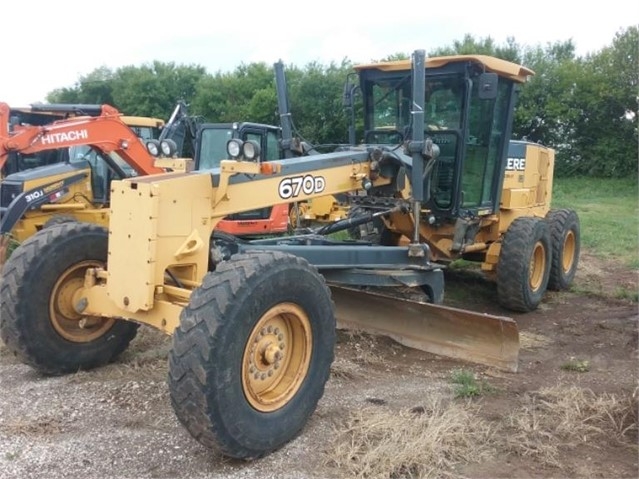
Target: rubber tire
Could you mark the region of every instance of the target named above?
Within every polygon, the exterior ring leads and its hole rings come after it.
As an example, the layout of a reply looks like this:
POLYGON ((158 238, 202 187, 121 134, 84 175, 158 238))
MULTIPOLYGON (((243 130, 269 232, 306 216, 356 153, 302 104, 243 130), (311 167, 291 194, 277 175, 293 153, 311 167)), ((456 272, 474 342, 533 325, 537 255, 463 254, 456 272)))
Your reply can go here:
POLYGON ((552 261, 548 289, 558 291, 567 290, 573 282, 578 266, 580 251, 580 223, 578 215, 574 210, 568 209, 550 210, 546 216, 546 220, 549 225, 553 248, 552 251, 552 261), (563 264, 564 249, 566 237, 571 231, 575 241, 575 248, 572 265, 568 271, 564 271, 563 264))
POLYGON ((521 312, 529 312, 534 310, 538 307, 547 288, 550 272, 552 249, 549 227, 545 219, 534 217, 521 217, 514 220, 509 227, 502 242, 499 260, 497 267, 497 290, 499 303, 504 307, 511 310, 521 312), (540 286, 535 290, 531 288, 529 279, 530 273, 530 264, 536 242, 541 242, 545 253, 545 268, 540 286))
POLYGON ((274 251, 239 254, 220 264, 215 272, 206 275, 201 286, 192 293, 189 304, 181 313, 180 326, 174 331, 172 348, 169 357, 169 391, 173 408, 179 420, 194 438, 207 447, 234 458, 254 459, 274 451, 291 440, 301 431, 323 394, 333 360, 336 325, 330 292, 322 276, 306 260, 289 254, 274 251), (242 361, 245 345, 255 325, 268 309, 283 302, 292 302, 302 307, 308 315, 312 332, 312 352, 307 374, 294 396, 281 408, 269 413, 260 412, 252 407, 244 396, 241 374, 242 361))
POLYGON ((104 228, 85 223, 72 222, 56 225, 40 231, 23 242, 13 253, 4 267, 2 285, 0 289, 0 336, 8 348, 22 361, 44 374, 57 375, 91 369, 109 363, 127 348, 131 340, 136 336, 138 324, 122 320, 118 321, 100 337, 90 342, 78 343, 66 340, 56 332, 50 320, 49 311, 49 299, 53 288, 61 274, 74 264, 88 260, 107 261, 108 231, 104 228))
POLYGON ((48 228, 56 225, 74 222, 79 222, 75 217, 68 215, 55 215, 50 218, 43 224, 42 229, 48 228))

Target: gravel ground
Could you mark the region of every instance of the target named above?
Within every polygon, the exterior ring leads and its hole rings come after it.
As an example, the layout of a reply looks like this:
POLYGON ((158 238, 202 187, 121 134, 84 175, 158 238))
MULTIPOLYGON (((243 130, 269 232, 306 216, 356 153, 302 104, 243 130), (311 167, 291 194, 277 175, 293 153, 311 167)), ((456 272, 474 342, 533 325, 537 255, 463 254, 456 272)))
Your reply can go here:
MULTIPOLYGON (((60 377, 42 377, 10 356, 6 348, 0 350, 0 478, 66 479, 78 477, 105 478, 295 478, 300 479, 340 477, 339 472, 325 465, 325 452, 329 446, 336 421, 350 412, 372 404, 379 398, 392 407, 413 407, 434 391, 450 391, 450 386, 440 379, 433 378, 424 361, 418 360, 403 371, 382 356, 412 355, 411 351, 384 339, 377 345, 380 356, 373 355, 356 341, 347 341, 337 345, 336 375, 330 379, 318 408, 299 437, 280 450, 260 460, 251 462, 235 461, 216 456, 196 442, 178 422, 171 407, 165 378, 168 371, 164 360, 169 341, 150 329, 143 329, 129 351, 116 363, 98 370, 60 377), (358 387, 352 387, 354 377, 358 387)), ((439 361, 428 354, 428 361, 439 361)))

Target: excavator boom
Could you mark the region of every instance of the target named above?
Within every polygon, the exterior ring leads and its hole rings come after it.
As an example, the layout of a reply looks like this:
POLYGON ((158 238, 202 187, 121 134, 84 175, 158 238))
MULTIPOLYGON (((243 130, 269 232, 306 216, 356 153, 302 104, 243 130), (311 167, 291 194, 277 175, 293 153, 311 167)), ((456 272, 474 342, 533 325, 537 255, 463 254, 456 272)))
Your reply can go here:
MULTIPOLYGON (((60 120, 47 125, 39 126, 16 125, 12 131, 0 130, 0 170, 4 165, 10 152, 15 151, 25 154, 36 153, 44 150, 82 145, 89 145, 106 154, 114 152, 121 156, 138 174, 145 175, 164 172, 164 170, 155 166, 155 159, 147 151, 145 147, 128 125, 121 120, 119 111, 108 105, 102 105, 100 116, 83 116, 60 120)), ((0 125, 9 125, 10 107, 5 103, 0 103, 0 125)))

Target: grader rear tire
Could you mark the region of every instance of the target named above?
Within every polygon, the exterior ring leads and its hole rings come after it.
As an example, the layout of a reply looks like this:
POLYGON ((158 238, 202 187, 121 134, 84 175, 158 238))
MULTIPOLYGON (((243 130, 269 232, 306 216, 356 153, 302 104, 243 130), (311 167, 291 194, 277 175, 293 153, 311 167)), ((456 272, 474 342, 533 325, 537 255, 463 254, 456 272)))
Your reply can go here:
POLYGON ((550 273, 552 249, 549 229, 547 223, 544 219, 533 217, 521 217, 513 221, 506 233, 502 244, 497 269, 497 289, 499 302, 503 307, 520 312, 528 312, 537 308, 547 288, 550 273))
POLYGON ((217 270, 204 278, 203 284, 192 293, 189 305, 182 311, 179 327, 174 331, 172 348, 169 358, 169 388, 172 406, 179 420, 195 439, 207 447, 234 458, 252 459, 262 456, 282 446, 297 435, 315 409, 329 376, 335 338, 335 321, 330 292, 320 274, 302 258, 279 252, 254 252, 247 254, 239 254, 218 265, 217 270))
POLYGON ((73 293, 83 284, 86 268, 106 265, 108 234, 107 229, 84 223, 65 223, 46 228, 27 239, 14 252, 4 266, 2 285, 0 289, 0 336, 6 345, 20 360, 45 374, 55 375, 75 372, 101 366, 111 361, 124 351, 136 334, 138 325, 127 321, 107 318, 81 316, 74 310, 72 301, 73 293))
POLYGON ((568 289, 574 279, 577 269, 580 252, 580 224, 578 216, 574 210, 568 209, 559 209, 557 210, 551 210, 546 216, 546 220, 549 225, 552 242, 552 261, 548 289, 558 291, 568 289))

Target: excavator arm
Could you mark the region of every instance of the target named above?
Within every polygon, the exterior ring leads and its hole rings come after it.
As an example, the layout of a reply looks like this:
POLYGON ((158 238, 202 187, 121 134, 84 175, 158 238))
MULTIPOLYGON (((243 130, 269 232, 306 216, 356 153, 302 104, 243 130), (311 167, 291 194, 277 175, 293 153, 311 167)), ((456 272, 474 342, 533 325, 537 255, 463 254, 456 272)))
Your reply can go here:
POLYGON ((5 103, 0 103, 0 125, 7 125, 6 129, 0 132, 0 169, 4 166, 10 153, 15 152, 26 154, 36 153, 45 150, 85 145, 91 146, 102 153, 107 155, 114 152, 124 159, 138 174, 145 175, 164 172, 163 168, 155 167, 155 159, 147 151, 144 145, 128 125, 121 120, 119 111, 110 105, 102 105, 101 112, 98 116, 81 116, 57 121, 43 126, 15 125, 10 132, 8 128, 10 120, 10 107, 5 103))

